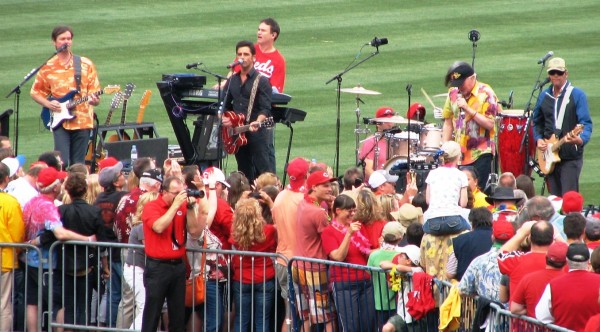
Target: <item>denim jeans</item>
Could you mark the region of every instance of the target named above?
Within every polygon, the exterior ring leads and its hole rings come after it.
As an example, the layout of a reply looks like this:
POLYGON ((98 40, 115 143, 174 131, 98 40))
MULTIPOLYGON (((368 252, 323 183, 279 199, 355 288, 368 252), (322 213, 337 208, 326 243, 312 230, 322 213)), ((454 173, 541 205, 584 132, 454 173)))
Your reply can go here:
POLYGON ((72 130, 66 130, 61 126, 53 130, 54 142, 54 150, 59 151, 64 164, 64 168, 65 168, 75 163, 84 163, 90 137, 90 129, 72 130))
POLYGON ((122 262, 111 262, 110 265, 111 269, 110 286, 108 294, 107 309, 107 326, 112 327, 116 327, 118 311, 119 304, 121 300, 121 285, 123 273, 123 267, 122 262))
POLYGON ((336 307, 338 311, 339 326, 341 331, 376 331, 377 327, 375 322, 376 318, 373 289, 371 280, 359 280, 361 281, 333 282, 333 290, 336 307))
POLYGON ((271 331, 270 324, 272 314, 275 286, 275 278, 263 283, 247 284, 243 284, 238 281, 232 281, 232 286, 235 304, 235 314, 234 331, 239 332, 254 331, 259 332, 263 332, 271 331))
POLYGON ((471 228, 469 223, 460 215, 455 215, 453 216, 446 216, 431 218, 426 221, 423 226, 423 231, 428 234, 436 236, 455 234, 462 232, 471 228))
POLYGON ((221 331, 221 326, 223 322, 224 302, 224 293, 226 282, 217 282, 217 281, 208 279, 206 282, 205 307, 204 305, 205 313, 204 315, 206 327, 205 332, 216 332, 221 331))

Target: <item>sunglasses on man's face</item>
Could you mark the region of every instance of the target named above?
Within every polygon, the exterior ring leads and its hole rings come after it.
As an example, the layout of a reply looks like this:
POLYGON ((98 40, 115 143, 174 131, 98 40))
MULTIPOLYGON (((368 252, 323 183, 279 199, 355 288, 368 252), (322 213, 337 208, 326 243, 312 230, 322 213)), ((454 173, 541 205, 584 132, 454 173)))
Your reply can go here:
POLYGON ((548 75, 551 76, 557 75, 558 76, 563 76, 564 74, 564 72, 556 70, 552 70, 548 72, 548 75))

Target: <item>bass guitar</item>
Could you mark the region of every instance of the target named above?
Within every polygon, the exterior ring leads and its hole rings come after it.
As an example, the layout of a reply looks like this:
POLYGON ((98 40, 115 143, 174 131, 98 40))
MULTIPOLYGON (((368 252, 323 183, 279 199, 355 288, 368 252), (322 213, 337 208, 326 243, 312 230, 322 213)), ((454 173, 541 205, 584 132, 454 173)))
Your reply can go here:
MULTIPOLYGON (((239 114, 232 111, 227 111, 223 115, 231 120, 232 124, 232 127, 222 127, 222 135, 224 150, 229 154, 233 154, 237 153, 240 147, 246 145, 248 142, 244 132, 250 131, 251 125, 249 124, 244 124, 245 118, 244 114, 239 114)), ((269 128, 274 126, 274 122, 272 116, 259 123, 259 127, 269 128)))
MULTIPOLYGON (((78 105, 88 100, 90 96, 86 96, 79 99, 73 100, 73 98, 78 92, 77 90, 73 90, 66 95, 60 98, 51 97, 47 100, 57 100, 60 104, 60 111, 56 112, 50 111, 48 107, 43 107, 40 115, 42 122, 47 129, 52 130, 56 129, 64 121, 73 119, 76 116, 72 114, 72 109, 78 105)), ((120 85, 109 85, 103 89, 92 94, 96 96, 99 96, 105 93, 110 94, 120 91, 120 85)))
POLYGON ((543 174, 547 175, 553 172, 555 165, 561 161, 559 155, 559 151, 561 147, 565 142, 567 136, 579 136, 583 130, 584 127, 583 124, 577 124, 574 129, 562 138, 559 141, 554 134, 550 138, 545 140, 547 144, 547 147, 545 151, 543 151, 538 148, 537 155, 537 160, 540 169, 543 174))

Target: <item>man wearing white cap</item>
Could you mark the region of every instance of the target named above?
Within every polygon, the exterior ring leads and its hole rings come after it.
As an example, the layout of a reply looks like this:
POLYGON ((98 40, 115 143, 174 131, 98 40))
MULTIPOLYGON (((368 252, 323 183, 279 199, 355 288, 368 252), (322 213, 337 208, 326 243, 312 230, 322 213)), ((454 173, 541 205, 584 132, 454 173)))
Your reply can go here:
POLYGON ((549 60, 547 68, 548 77, 551 83, 549 87, 540 93, 533 114, 534 136, 537 143, 538 152, 542 152, 552 147, 556 142, 549 142, 553 135, 557 140, 564 139, 564 143, 558 152, 560 162, 554 164, 554 170, 547 177, 549 192, 554 195, 562 197, 566 191, 579 191, 579 178, 583 164, 583 158, 584 146, 589 142, 592 132, 592 124, 586 95, 581 89, 574 87, 568 79, 568 73, 564 59, 556 57, 549 60), (574 130, 579 123, 583 125, 581 133, 577 135, 574 130))

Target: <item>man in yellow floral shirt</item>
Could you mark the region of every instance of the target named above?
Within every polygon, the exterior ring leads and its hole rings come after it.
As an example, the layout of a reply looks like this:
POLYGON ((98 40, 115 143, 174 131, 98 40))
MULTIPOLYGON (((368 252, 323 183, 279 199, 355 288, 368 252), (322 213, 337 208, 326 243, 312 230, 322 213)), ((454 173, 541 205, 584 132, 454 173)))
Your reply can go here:
MULTIPOLYGON (((90 59, 81 56, 81 80, 80 91, 73 98, 78 99, 85 97, 89 98, 87 102, 81 103, 74 108, 72 113, 76 118, 65 121, 53 130, 54 140, 54 149, 60 152, 66 167, 75 163, 84 163, 91 129, 93 128, 94 108, 100 101, 98 97, 93 94, 101 89, 95 66, 90 59)), ((30 94, 34 101, 53 112, 59 112, 61 108, 58 100, 48 100, 49 97, 56 98, 61 98, 77 88, 75 77, 74 55, 71 51, 73 33, 71 28, 67 26, 57 26, 53 30, 51 35, 55 49, 58 50, 65 45, 67 46, 45 64, 40 70, 32 87, 30 94)))
POLYGON ((451 86, 448 92, 448 96, 443 109, 443 142, 453 140, 460 143, 463 155, 462 165, 469 165, 475 168, 479 175, 478 186, 484 188, 491 172, 492 156, 495 152, 494 142, 495 128, 495 117, 500 110, 497 97, 490 86, 477 80, 477 76, 472 67, 464 62, 455 62, 449 69, 445 78, 445 84, 451 86))

